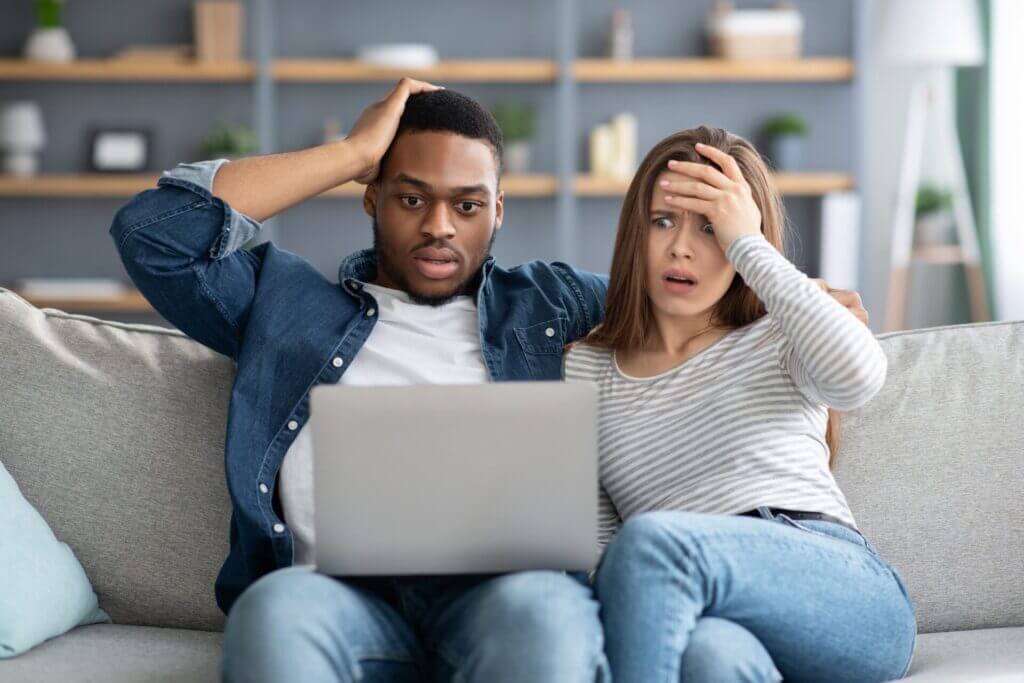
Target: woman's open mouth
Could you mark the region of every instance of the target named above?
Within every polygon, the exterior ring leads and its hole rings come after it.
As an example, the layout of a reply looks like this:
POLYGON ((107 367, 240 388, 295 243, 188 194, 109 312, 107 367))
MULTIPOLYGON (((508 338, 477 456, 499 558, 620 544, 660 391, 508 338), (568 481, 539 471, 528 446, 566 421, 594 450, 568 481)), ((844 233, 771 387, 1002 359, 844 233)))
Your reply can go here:
POLYGON ((685 271, 671 270, 663 274, 662 279, 664 286, 668 292, 678 294, 685 294, 690 292, 697 286, 697 279, 690 273, 685 271))

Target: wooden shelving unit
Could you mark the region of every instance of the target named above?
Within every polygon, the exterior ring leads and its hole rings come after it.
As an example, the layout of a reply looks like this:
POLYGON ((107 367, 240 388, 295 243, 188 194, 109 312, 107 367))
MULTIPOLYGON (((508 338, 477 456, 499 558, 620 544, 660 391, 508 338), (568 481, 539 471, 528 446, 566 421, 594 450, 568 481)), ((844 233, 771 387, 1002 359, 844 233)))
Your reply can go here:
MULTIPOLYGON (((855 67, 851 59, 820 57, 791 60, 765 61, 737 61, 706 58, 678 59, 639 59, 628 61, 604 59, 582 59, 574 61, 572 77, 579 82, 610 82, 793 81, 843 81, 853 78, 855 67)), ((540 59, 492 60, 448 60, 426 69, 396 69, 370 66, 351 59, 284 59, 271 62, 271 77, 282 82, 369 82, 397 80, 403 76, 442 82, 477 82, 534 83, 553 82, 560 75, 556 61, 540 59)), ((243 82, 255 79, 256 67, 249 63, 207 63, 191 61, 172 62, 114 58, 80 60, 67 64, 46 64, 17 59, 0 59, 0 81, 122 81, 243 82)))
POLYGON ((552 60, 528 59, 506 60, 452 60, 440 62, 436 66, 424 69, 399 69, 375 67, 353 60, 311 59, 286 59, 273 62, 271 69, 272 76, 282 82, 348 82, 371 81, 396 81, 404 76, 430 81, 446 82, 553 82, 556 78, 559 70, 552 60))
POLYGON ((768 61, 757 60, 743 61, 703 58, 681 59, 639 59, 628 61, 619 61, 607 59, 582 59, 574 62, 574 78, 582 82, 649 82, 670 81, 674 82, 727 81, 846 81, 853 77, 855 70, 853 61, 849 59, 824 57, 768 61))
MULTIPOLYGON (((779 192, 788 196, 815 196, 834 191, 852 190, 856 183, 851 175, 837 173, 782 173, 774 175, 779 192)), ((589 176, 577 176, 574 192, 579 196, 602 197, 621 196, 627 191, 629 180, 589 176)))
POLYGON ((130 289, 121 295, 106 297, 40 297, 27 295, 21 292, 15 292, 38 308, 53 308, 69 312, 91 311, 106 313, 152 313, 153 309, 138 290, 130 289))
POLYGON ((86 59, 64 64, 37 63, 20 59, 0 59, 0 81, 94 81, 165 82, 169 81, 190 82, 246 82, 254 79, 256 72, 255 65, 245 62, 207 63, 192 61, 162 61, 112 58, 108 59, 86 59))
MULTIPOLYGON (((156 186, 157 175, 118 175, 84 174, 80 175, 51 175, 25 179, 0 175, 0 197, 110 197, 128 197, 156 186)), ((833 191, 848 190, 854 188, 854 179, 849 175, 837 173, 804 173, 800 174, 779 174, 775 176, 780 192, 788 196, 814 196, 833 191)), ((555 176, 538 174, 509 176, 502 178, 502 187, 508 197, 551 197, 558 193, 558 182, 555 176)), ((624 195, 629 183, 625 180, 582 175, 576 177, 574 191, 578 197, 618 197, 624 195)), ((323 193, 324 198, 348 198, 362 196, 364 186, 353 182, 323 193)))

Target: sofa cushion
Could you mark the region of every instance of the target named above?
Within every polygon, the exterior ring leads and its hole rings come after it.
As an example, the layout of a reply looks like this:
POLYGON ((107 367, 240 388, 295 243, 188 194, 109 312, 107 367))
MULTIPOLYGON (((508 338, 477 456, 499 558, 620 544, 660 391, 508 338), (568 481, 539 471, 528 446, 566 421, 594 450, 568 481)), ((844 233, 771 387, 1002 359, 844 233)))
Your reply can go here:
POLYGON ((1024 322, 1003 322, 920 330, 883 335, 879 338, 888 358, 888 378, 882 391, 862 409, 841 415, 836 475, 862 531, 905 580, 916 607, 920 632, 1024 625, 1024 508, 1021 504, 1024 473, 1024 322))
POLYGON ((25 499, 10 474, 0 461, 0 658, 14 656, 79 625, 109 621, 109 617, 99 609, 97 598, 81 565, 68 545, 58 540, 40 514, 25 499))
POLYGON ((154 326, 121 324, 34 307, 8 290, 0 290, 0 456, 28 499, 82 563, 104 610, 118 623, 217 630, 224 622, 214 598, 214 581, 228 549, 230 509, 223 468, 226 416, 235 364, 175 331, 154 326))
POLYGON ((906 680, 916 683, 1005 683, 1024 680, 1024 627, 922 634, 918 638, 912 663, 906 680))
POLYGON ((106 624, 79 627, 14 659, 0 661, 0 679, 6 683, 63 683, 69 681, 82 683, 215 683, 220 680, 222 634, 200 631, 106 624))

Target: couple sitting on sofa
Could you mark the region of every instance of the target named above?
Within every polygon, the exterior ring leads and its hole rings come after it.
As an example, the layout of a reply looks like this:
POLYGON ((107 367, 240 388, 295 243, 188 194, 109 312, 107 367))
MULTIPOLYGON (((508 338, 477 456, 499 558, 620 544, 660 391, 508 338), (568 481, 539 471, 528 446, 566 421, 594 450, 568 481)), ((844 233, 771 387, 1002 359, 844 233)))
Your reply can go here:
POLYGON ((539 261, 504 270, 488 255, 504 214, 500 184, 501 134, 490 114, 466 96, 404 78, 386 98, 366 109, 348 138, 300 152, 179 166, 119 211, 110 230, 130 276, 157 310, 186 333, 237 362, 226 440, 226 472, 232 503, 231 548, 216 585, 217 602, 228 614, 224 645, 224 680, 369 680, 576 681, 779 680, 882 681, 905 674, 916 639, 916 620, 903 581, 861 534, 830 472, 832 408, 849 409, 867 402, 884 384, 887 359, 866 326, 859 297, 807 279, 782 256, 783 210, 763 161, 747 141, 721 130, 701 127, 672 135, 653 147, 641 164, 623 203, 610 278, 539 261), (584 576, 542 571, 497 575, 338 580, 310 570, 313 550, 308 392, 318 382, 368 385, 562 379, 595 383, 599 396, 600 543, 606 546, 592 583, 584 576), (267 242, 242 250, 265 218, 353 179, 367 184, 362 203, 373 221, 374 248, 347 257, 332 284, 304 260, 267 242))

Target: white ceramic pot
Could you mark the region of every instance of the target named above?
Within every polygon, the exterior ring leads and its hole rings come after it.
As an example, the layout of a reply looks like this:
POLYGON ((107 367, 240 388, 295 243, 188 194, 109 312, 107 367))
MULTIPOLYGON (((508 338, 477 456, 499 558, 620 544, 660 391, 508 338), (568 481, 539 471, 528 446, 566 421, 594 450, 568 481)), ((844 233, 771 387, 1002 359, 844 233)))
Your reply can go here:
POLYGON ((30 60, 58 63, 63 63, 73 61, 76 55, 75 47, 65 27, 53 27, 51 28, 37 28, 30 35, 25 46, 25 57, 30 60))
POLYGON ((531 151, 530 145, 528 141, 518 140, 509 143, 505 145, 504 150, 505 172, 512 174, 523 174, 527 173, 530 165, 531 151))
POLYGON ((914 232, 916 245, 939 245, 955 243, 956 237, 952 213, 948 209, 924 214, 917 218, 914 232))

